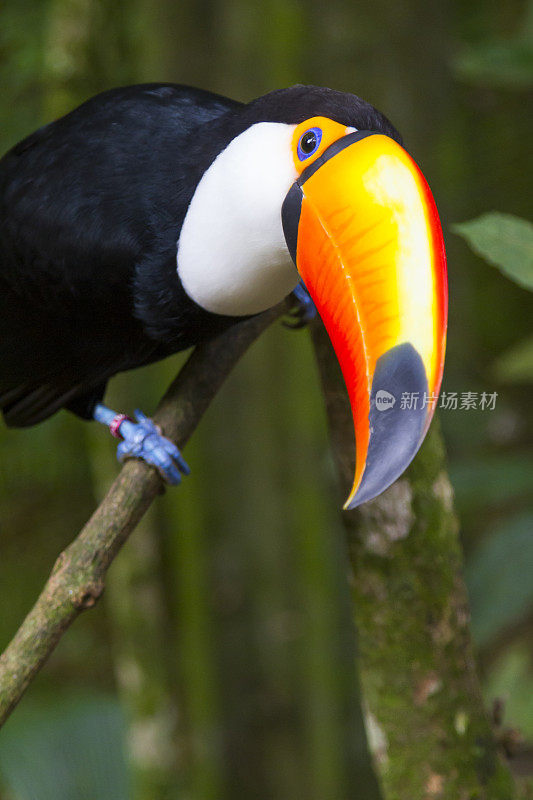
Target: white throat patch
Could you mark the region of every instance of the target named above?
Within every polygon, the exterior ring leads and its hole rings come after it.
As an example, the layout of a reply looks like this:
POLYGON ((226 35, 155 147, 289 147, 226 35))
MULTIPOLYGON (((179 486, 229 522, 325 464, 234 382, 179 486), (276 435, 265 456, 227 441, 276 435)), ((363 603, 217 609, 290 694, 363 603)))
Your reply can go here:
POLYGON ((203 308, 214 313, 239 316, 260 312, 276 304, 292 291, 298 282, 299 276, 290 257, 282 230, 281 209, 283 201, 292 184, 298 177, 291 154, 291 142, 295 126, 282 123, 261 122, 253 125, 229 143, 202 176, 187 211, 179 238, 177 258, 178 273, 187 294, 203 308))

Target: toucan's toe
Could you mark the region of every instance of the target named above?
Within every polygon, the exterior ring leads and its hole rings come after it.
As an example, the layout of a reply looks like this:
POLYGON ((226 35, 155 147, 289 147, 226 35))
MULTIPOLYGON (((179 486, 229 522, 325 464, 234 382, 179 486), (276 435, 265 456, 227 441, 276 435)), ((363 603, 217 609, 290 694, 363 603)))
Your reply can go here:
POLYGON ((134 413, 138 421, 134 422, 127 420, 123 422, 120 428, 120 434, 123 438, 117 449, 117 458, 121 461, 131 458, 137 458, 156 468, 164 480, 171 485, 178 485, 181 481, 181 473, 185 475, 189 474, 190 470, 176 445, 162 434, 161 429, 153 421, 138 410, 134 413))

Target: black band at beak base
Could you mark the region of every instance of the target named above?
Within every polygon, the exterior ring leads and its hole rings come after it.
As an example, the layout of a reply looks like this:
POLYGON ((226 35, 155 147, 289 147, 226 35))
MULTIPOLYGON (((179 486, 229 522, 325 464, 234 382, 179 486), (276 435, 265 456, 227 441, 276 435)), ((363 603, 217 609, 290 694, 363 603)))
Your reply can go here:
POLYGON ((356 131, 340 138, 329 146, 318 159, 304 169, 297 181, 292 185, 282 205, 282 222, 283 230, 289 252, 294 263, 296 266, 297 239, 303 193, 301 187, 323 164, 350 145, 376 133, 371 131, 356 131))
POLYGON ((297 266, 296 262, 297 248, 298 230, 300 218, 302 201, 303 196, 301 188, 296 181, 291 187, 283 202, 281 215, 282 217, 282 225, 285 238, 288 249, 295 266, 297 266))

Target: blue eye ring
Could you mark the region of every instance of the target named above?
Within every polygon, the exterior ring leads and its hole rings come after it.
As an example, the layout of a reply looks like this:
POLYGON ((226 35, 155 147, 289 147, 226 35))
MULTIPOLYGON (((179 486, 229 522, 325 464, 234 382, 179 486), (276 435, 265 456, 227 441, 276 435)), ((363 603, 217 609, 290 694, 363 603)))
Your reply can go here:
POLYGON ((304 161, 314 154, 319 148, 322 137, 322 129, 318 127, 312 127, 304 132, 300 137, 297 148, 298 157, 300 161, 304 161))

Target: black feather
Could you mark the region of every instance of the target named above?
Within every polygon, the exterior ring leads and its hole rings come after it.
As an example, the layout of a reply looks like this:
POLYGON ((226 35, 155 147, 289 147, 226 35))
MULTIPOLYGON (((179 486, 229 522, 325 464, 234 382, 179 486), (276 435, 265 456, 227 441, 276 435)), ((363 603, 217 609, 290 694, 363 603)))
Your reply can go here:
MULTIPOLYGON (((45 418, 76 397, 98 393, 107 379, 117 372, 145 364, 195 342, 200 330, 174 337, 172 344, 153 337, 136 315, 134 291, 136 269, 146 263, 156 274, 162 257, 171 258, 171 250, 162 254, 162 229, 172 243, 175 273, 175 249, 183 214, 171 210, 186 207, 192 191, 180 184, 179 170, 187 137, 195 128, 240 105, 233 101, 202 91, 170 85, 146 85, 113 90, 93 98, 63 118, 37 131, 12 149, 0 162, 0 403, 8 425, 29 425, 45 418)), ((182 304, 191 306, 187 316, 201 315, 183 292, 182 304)))
POLYGON ((257 121, 298 123, 311 116, 323 115, 350 126, 381 131, 399 140, 398 134, 386 118, 358 97, 318 87, 295 86, 266 95, 246 105, 200 90, 169 84, 148 84, 112 90, 91 99, 67 115, 37 131, 10 150, 0 162, 0 407, 9 426, 32 425, 65 406, 88 418, 95 402, 102 398, 107 380, 115 373, 146 364, 194 344, 233 323, 234 318, 210 314, 190 300, 177 277, 176 248, 181 226, 198 181, 215 158, 233 138, 257 121))

